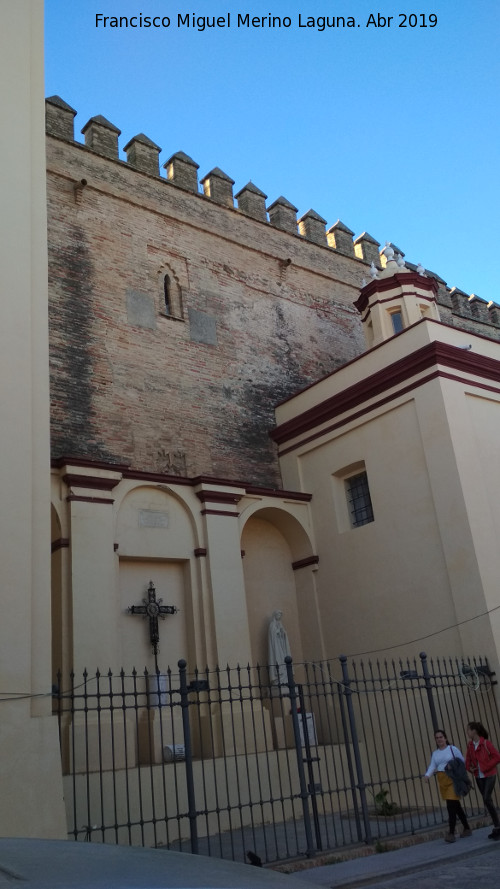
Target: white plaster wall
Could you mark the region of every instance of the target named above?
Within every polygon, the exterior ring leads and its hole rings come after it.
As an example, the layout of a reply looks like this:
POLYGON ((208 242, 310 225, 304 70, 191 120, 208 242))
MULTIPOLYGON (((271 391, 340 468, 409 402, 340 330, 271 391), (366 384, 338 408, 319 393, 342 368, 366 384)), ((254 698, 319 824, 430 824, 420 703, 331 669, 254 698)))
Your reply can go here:
POLYGON ((0 834, 10 835, 57 837, 66 835, 56 719, 51 717, 49 422, 47 304, 47 270, 43 71, 43 3, 39 0, 1 1, 0 6, 0 112, 4 137, 2 141, 2 174, 0 178, 0 328, 3 337, 0 352, 1 505, 0 510, 0 557, 2 613, 0 628, 0 665, 3 692, 28 697, 3 705, 0 727, 0 748, 2 752, 2 791, 0 805, 0 834))

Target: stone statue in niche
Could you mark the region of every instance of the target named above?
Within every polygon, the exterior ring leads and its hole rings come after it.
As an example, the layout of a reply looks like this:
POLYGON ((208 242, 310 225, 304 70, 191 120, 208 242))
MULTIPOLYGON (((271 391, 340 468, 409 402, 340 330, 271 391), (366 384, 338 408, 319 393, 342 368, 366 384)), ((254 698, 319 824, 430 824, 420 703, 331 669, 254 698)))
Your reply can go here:
POLYGON ((269 664, 269 670, 270 680, 272 685, 288 685, 285 657, 291 654, 288 637, 284 626, 282 622, 282 610, 274 611, 269 625, 268 638, 269 664))

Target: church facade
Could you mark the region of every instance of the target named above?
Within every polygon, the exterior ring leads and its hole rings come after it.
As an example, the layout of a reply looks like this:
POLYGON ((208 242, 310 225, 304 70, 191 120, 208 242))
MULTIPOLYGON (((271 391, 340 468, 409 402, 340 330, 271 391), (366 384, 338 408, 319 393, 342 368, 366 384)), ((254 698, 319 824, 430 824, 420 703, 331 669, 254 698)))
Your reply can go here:
MULTIPOLYGON (((119 160, 117 127, 99 114, 83 126, 84 143, 74 140, 74 109, 57 96, 46 101, 51 357, 52 534, 53 563, 54 667, 152 665, 148 635, 127 610, 142 601, 150 583, 175 612, 161 623, 161 664, 166 667, 184 656, 189 664, 267 663, 267 626, 274 609, 283 611, 294 660, 313 662, 347 652, 390 651, 433 634, 430 650, 460 654, 464 639, 496 653, 492 633, 468 635, 456 625, 495 606, 476 575, 473 595, 466 595, 477 554, 475 530, 455 536, 457 513, 446 533, 441 525, 449 507, 437 507, 434 485, 440 485, 452 446, 442 432, 440 456, 432 474, 413 399, 422 388, 418 372, 403 371, 401 386, 409 406, 396 410, 394 392, 373 421, 369 380, 386 376, 380 390, 393 390, 392 369, 410 353, 442 340, 474 362, 477 350, 498 361, 500 329, 496 306, 448 287, 441 278, 386 251, 366 232, 358 238, 340 220, 326 231, 326 221, 312 210, 298 220, 294 205, 282 196, 266 207, 266 195, 250 182, 233 197, 233 180, 217 167, 198 182, 198 165, 182 151, 171 156, 160 176, 158 145, 142 133, 125 143, 126 160, 119 160), (352 423, 353 406, 341 413, 340 456, 326 457, 321 434, 291 434, 295 409, 321 417, 320 400, 341 399, 354 386, 363 387, 363 422, 352 423), (348 516, 349 478, 362 476, 372 461, 378 465, 369 487, 375 503, 373 522, 353 527, 348 516), (459 556, 445 549, 448 534, 471 566, 459 572, 461 592, 452 592, 452 567, 459 556), (410 634, 398 606, 402 596, 412 612, 410 634)), ((485 396, 488 409, 486 454, 491 455, 496 430, 494 384, 485 396)), ((439 382, 431 399, 429 442, 438 416, 449 419, 439 382)), ((464 464, 452 484, 460 490, 470 471, 464 464)), ((494 497, 482 513, 492 534, 497 520, 489 521, 494 497)), ((454 502, 452 487, 443 496, 454 502)), ((484 428, 478 415, 473 429, 484 428)))
POLYGON ((449 287, 438 275, 412 264, 365 233, 356 238, 342 221, 331 226, 313 209, 297 220, 295 206, 282 196, 270 201, 251 181, 233 196, 233 180, 218 167, 199 179, 197 163, 181 151, 172 155, 159 175, 159 146, 143 133, 128 139, 119 158, 119 128, 98 114, 83 126, 84 142, 74 141, 74 109, 57 96, 46 100, 46 181, 44 175, 42 40, 43 3, 20 3, 10 11, 1 63, 10 92, 2 96, 10 133, 5 205, 14 209, 2 222, 4 318, 2 429, 2 570, 6 618, 1 633, 6 716, 0 729, 6 776, 0 818, 3 835, 63 836, 66 830, 56 721, 51 715, 50 685, 58 672, 165 668, 184 657, 189 666, 268 664, 268 622, 281 611, 294 663, 313 663, 367 650, 412 656, 422 648, 447 655, 487 654, 494 670, 498 662, 498 486, 494 469, 499 429, 500 319, 498 306, 449 287), (166 619, 159 621, 157 662, 144 616, 151 590, 166 619))

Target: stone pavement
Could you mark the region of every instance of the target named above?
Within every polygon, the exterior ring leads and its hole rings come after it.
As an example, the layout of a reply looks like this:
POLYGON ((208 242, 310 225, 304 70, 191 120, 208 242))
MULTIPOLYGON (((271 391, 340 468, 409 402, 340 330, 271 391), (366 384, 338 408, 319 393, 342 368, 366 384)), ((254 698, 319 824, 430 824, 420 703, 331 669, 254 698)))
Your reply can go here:
POLYGON ((443 837, 427 842, 380 854, 376 854, 323 866, 315 867, 292 874, 292 878, 298 877, 316 886, 323 886, 332 889, 355 889, 362 886, 369 886, 373 889, 433 889, 450 886, 454 889, 470 889, 473 885, 481 889, 497 889, 500 885, 500 843, 487 839, 492 827, 473 830, 473 836, 465 839, 458 838, 454 844, 445 843, 443 837))
POLYGON ((373 889, 431 889, 451 887, 455 889, 470 889, 473 885, 481 889, 498 889, 500 882, 500 849, 498 848, 455 860, 449 861, 439 866, 430 866, 425 870, 392 879, 386 879, 368 884, 373 889))

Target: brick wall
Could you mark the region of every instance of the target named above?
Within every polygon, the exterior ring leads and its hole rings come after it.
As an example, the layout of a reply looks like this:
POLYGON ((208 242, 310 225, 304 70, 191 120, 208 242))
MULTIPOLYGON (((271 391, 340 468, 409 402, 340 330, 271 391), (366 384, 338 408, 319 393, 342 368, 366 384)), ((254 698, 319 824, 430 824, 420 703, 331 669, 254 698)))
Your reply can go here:
MULTIPOLYGON (((201 194, 191 193, 162 178, 136 171, 127 163, 103 157, 83 145, 55 137, 47 137, 52 426, 52 454, 129 463, 133 468, 182 476, 211 475, 263 485, 281 486, 275 448, 267 434, 274 424, 274 405, 365 350, 359 315, 353 305, 367 269, 367 263, 245 215, 240 210, 221 206, 201 194), (169 276, 170 314, 166 312, 163 287, 165 273, 169 276)), ((470 325, 477 332, 492 331, 498 339, 498 328, 482 324, 471 308, 470 325)), ((445 311, 453 323, 455 305, 444 287, 445 311)))
POLYGON ((361 352, 364 338, 353 304, 366 266, 240 214, 239 210, 220 207, 201 195, 190 194, 165 181, 127 168, 126 164, 101 157, 82 146, 48 139, 48 168, 52 426, 52 457, 68 455, 126 462, 139 469, 183 475, 208 474, 272 486, 281 485, 274 446, 267 433, 274 424, 273 405, 361 352), (169 274, 173 309, 180 318, 166 315, 162 279, 169 274), (79 194, 73 186, 84 177, 88 184, 79 194))

